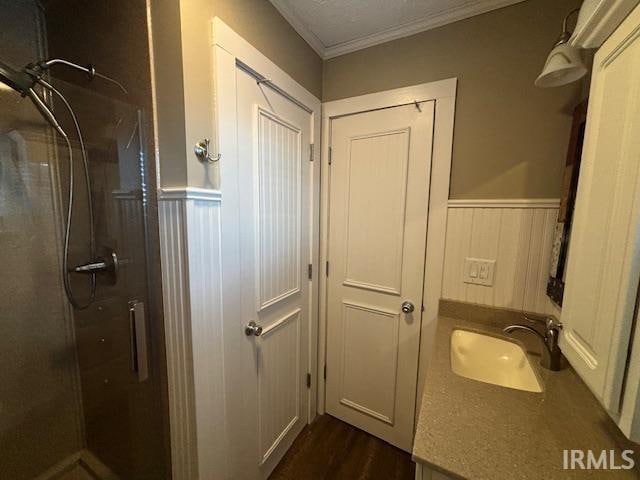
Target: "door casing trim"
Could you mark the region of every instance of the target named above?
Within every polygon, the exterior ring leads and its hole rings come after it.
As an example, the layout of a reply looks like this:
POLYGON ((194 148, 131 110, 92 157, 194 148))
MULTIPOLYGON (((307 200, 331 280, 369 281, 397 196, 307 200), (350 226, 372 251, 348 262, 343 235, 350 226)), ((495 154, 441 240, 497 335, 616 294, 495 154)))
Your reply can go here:
MULTIPOLYGON (((452 156, 457 78, 448 79, 322 103, 321 177, 320 196, 320 265, 328 265, 329 185, 329 152, 331 143, 331 122, 339 117, 376 110, 435 100, 434 126, 428 218, 423 297, 424 307, 421 317, 421 332, 416 401, 416 420, 419 412, 428 359, 434 337, 438 314, 438 303, 441 297, 444 262, 445 242, 452 156)), ((327 275, 321 275, 319 285, 318 348, 318 372, 325 371, 326 364, 327 320, 327 275)), ((317 409, 319 414, 325 414, 325 379, 319 379, 317 394, 317 409)))

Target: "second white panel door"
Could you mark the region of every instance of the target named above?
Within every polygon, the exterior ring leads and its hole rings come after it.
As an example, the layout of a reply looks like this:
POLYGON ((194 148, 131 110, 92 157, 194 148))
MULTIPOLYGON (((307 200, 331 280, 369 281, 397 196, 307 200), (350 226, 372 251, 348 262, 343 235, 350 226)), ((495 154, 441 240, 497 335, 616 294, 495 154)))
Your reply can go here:
POLYGON ((326 394, 327 412, 407 451, 411 450, 413 437, 427 223, 434 108, 434 102, 423 102, 418 109, 414 104, 346 116, 332 121, 331 132, 332 162, 330 168, 329 257, 327 336, 327 369, 326 394))

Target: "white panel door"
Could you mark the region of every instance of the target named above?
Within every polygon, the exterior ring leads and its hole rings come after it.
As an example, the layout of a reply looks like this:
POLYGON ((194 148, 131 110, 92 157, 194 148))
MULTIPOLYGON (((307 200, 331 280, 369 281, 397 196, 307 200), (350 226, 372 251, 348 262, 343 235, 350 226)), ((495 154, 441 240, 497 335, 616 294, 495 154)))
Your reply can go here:
POLYGON ((560 342, 564 354, 583 379, 614 416, 618 412, 640 272, 640 7, 637 7, 596 53, 595 57, 584 147, 568 261, 565 296, 561 318, 564 326, 560 342))
POLYGON ((241 304, 243 323, 254 322, 263 329, 260 336, 247 335, 244 339, 249 354, 242 358, 252 364, 248 378, 237 378, 243 384, 242 397, 233 400, 246 404, 245 413, 256 420, 246 424, 251 431, 246 432, 245 441, 254 443, 255 458, 246 458, 247 478, 267 478, 307 422, 308 392, 306 382, 308 367, 309 282, 307 278, 307 267, 310 257, 310 183, 309 146, 311 119, 310 114, 240 69, 237 69, 237 95, 240 196, 241 304))
POLYGON ((326 402, 328 413, 383 439, 407 451, 411 450, 413 436, 428 206, 434 103, 426 102, 418 109, 414 105, 391 108, 348 116, 332 121, 331 132, 332 161, 330 174, 329 267, 328 290, 326 402), (405 301, 414 304, 413 313, 404 313, 400 306, 405 301))

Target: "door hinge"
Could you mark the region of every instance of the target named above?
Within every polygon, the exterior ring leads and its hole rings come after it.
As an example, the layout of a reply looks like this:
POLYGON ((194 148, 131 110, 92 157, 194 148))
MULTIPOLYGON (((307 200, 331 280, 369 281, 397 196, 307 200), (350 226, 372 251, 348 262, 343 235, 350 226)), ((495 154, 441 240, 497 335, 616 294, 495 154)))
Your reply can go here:
POLYGON ((326 381, 327 375, 327 366, 325 363, 323 370, 323 377, 326 381))
POLYGON ((311 375, 312 374, 308 373, 306 375, 306 382, 307 388, 311 388, 311 375))
POLYGON ((329 274, 329 263, 327 260, 326 265, 326 275, 328 278, 329 274))
POLYGON ((313 267, 312 264, 308 264, 308 279, 311 280, 312 280, 313 271, 313 267))
POLYGON ((331 145, 328 149, 328 164, 331 165, 332 163, 332 149, 331 145))
POLYGON ((309 161, 312 162, 314 161, 314 145, 312 142, 310 145, 310 154, 309 161))

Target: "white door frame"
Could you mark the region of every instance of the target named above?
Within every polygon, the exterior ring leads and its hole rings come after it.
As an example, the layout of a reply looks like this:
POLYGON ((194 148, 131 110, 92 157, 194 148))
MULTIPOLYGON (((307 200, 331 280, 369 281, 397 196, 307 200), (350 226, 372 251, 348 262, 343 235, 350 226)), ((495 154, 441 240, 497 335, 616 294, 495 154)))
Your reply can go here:
MULTIPOLYGON (((421 317, 421 334, 416 405, 416 418, 418 413, 423 386, 426 364, 434 335, 438 312, 438 303, 441 297, 445 247, 445 240, 452 154, 457 78, 449 79, 328 102, 322 105, 322 133, 321 186, 320 265, 325 265, 328 260, 329 181, 328 177, 330 136, 332 120, 342 116, 427 101, 436 101, 435 110, 428 221, 427 241, 425 263, 423 300, 425 308, 421 317)), ((320 277, 319 299, 318 361, 319 371, 324 371, 326 362, 327 278, 323 273, 320 277)), ((323 414, 325 410, 325 381, 318 381, 318 413, 323 414)))
MULTIPOLYGON (((311 113, 311 143, 318 145, 320 140, 320 121, 321 101, 308 91, 238 34, 219 18, 215 16, 211 25, 212 30, 214 93, 214 121, 216 137, 212 143, 222 154, 220 161, 220 180, 223 193, 223 203, 234 200, 228 199, 224 192, 230 189, 237 189, 238 183, 237 160, 237 137, 236 87, 235 78, 237 68, 242 68, 263 81, 266 86, 288 96, 293 101, 311 113)), ((319 148, 314 148, 312 152, 314 158, 310 169, 311 239, 310 251, 313 267, 313 278, 310 285, 309 314, 309 371, 312 376, 307 415, 307 422, 311 422, 316 415, 317 367, 318 284, 319 224, 320 156, 319 148)), ((237 285, 232 265, 238 257, 237 242, 233 245, 238 225, 231 219, 227 218, 230 222, 222 224, 223 236, 223 246, 227 246, 223 263, 223 274, 229 274, 223 280, 223 289, 226 301, 239 297, 237 285), (231 268, 224 269, 225 261, 231 268)), ((225 314, 232 313, 232 309, 226 309, 225 314)), ((241 324, 242 319, 237 319, 237 325, 241 324)), ((241 192, 235 191, 236 198, 241 192)), ((230 205, 232 209, 237 205, 230 205)))

